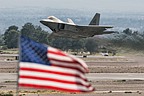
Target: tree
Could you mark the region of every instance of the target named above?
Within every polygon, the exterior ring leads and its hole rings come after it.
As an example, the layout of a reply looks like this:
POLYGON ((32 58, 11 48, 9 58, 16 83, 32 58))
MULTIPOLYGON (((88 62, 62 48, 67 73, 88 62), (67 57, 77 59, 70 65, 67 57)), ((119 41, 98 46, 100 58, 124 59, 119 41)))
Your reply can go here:
POLYGON ((0 35, 0 46, 3 46, 5 41, 4 40, 4 35, 0 35))
POLYGON ((124 33, 128 35, 132 35, 132 29, 131 31, 128 27, 127 29, 123 30, 123 34, 124 33))
POLYGON ((30 38, 34 38, 35 28, 33 24, 31 23, 26 23, 23 27, 22 25, 21 34, 22 35, 26 36, 30 38))
POLYGON ((52 40, 51 44, 52 43, 51 45, 54 47, 58 48, 62 50, 68 50, 71 46, 71 40, 67 38, 64 38, 59 37, 52 39, 52 40))
POLYGON ((109 39, 113 46, 114 45, 118 47, 125 47, 137 50, 143 50, 144 48, 144 42, 143 44, 144 40, 144 32, 133 31, 128 28, 124 30, 118 34, 112 35, 109 39))
POLYGON ((85 46, 86 50, 90 52, 90 54, 91 54, 97 50, 98 48, 98 46, 95 40, 91 38, 87 39, 85 46))
POLYGON ((17 26, 10 26, 6 31, 4 34, 4 38, 5 42, 4 42, 7 47, 10 48, 17 48, 18 46, 18 39, 20 31, 19 33, 18 28, 17 26))
POLYGON ((48 39, 49 33, 43 30, 42 29, 40 26, 35 26, 31 23, 27 23, 22 27, 21 32, 21 34, 30 38, 38 42, 48 44, 49 43, 48 39))
POLYGON ((71 43, 72 43, 71 48, 73 51, 78 51, 76 52, 80 51, 80 50, 85 48, 85 44, 84 39, 73 39, 71 43))

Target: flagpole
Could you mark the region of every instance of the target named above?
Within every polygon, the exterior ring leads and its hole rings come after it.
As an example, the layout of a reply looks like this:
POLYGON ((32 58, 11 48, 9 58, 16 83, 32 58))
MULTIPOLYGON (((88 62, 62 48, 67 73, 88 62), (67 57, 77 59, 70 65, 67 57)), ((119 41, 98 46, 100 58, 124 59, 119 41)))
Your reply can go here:
POLYGON ((21 36, 21 32, 18 39, 19 54, 18 58, 17 71, 17 79, 16 92, 16 96, 19 96, 19 68, 21 67, 19 67, 21 56, 21 49, 20 44, 21 36))

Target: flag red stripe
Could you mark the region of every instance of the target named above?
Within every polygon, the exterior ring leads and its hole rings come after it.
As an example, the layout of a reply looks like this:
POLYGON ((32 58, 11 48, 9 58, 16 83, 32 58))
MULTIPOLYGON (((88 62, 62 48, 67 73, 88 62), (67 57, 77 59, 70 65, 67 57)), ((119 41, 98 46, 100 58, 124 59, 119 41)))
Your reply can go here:
POLYGON ((54 71, 46 70, 39 69, 31 68, 20 67, 20 70, 32 71, 37 72, 50 73, 62 75, 68 76, 72 76, 80 78, 84 80, 85 81, 86 81, 88 80, 82 77, 78 74, 73 74, 61 72, 54 71))
POLYGON ((84 68, 83 67, 82 68, 80 64, 71 62, 72 63, 66 63, 61 61, 55 60, 50 60, 50 62, 52 65, 53 66, 57 66, 62 67, 60 66, 64 67, 72 69, 70 68, 76 68, 78 70, 82 71, 82 73, 85 73, 86 72, 84 68))
MULTIPOLYGON (((65 56, 70 58, 74 61, 71 62, 78 63, 80 63, 78 61, 68 55, 67 55, 64 53, 60 51, 59 50, 55 52, 55 51, 48 50, 48 54, 51 54, 49 53, 61 56, 65 56)), ((49 59, 51 58, 49 57, 48 57, 49 59)))
POLYGON ((67 63, 72 63, 81 65, 79 62, 75 61, 67 61, 54 59, 49 57, 48 59, 51 60, 62 62, 67 63))
POLYGON ((82 72, 80 73, 84 73, 85 72, 80 69, 81 68, 76 68, 71 66, 59 65, 52 63, 52 66, 55 66, 63 68, 67 68, 76 70, 82 72))
POLYGON ((85 85, 80 82, 76 81, 75 82, 63 80, 59 80, 58 78, 55 79, 51 78, 46 78, 42 77, 30 76, 20 75, 20 79, 21 78, 33 79, 40 80, 51 81, 65 83, 72 84, 81 85, 86 87, 90 87, 90 83, 89 85, 85 85))
POLYGON ((86 68, 80 63, 74 60, 72 61, 67 61, 54 59, 49 57, 49 59, 50 63, 52 59, 54 61, 66 63, 74 65, 79 65, 83 68, 85 69, 83 70, 89 70, 86 68))
POLYGON ((67 61, 54 59, 49 57, 48 59, 51 61, 52 60, 59 62, 62 62, 71 64, 75 65, 73 64, 77 65, 77 64, 81 66, 82 66, 82 64, 74 60, 72 61, 67 61))
MULTIPOLYGON (((58 50, 56 52, 54 51, 48 50, 48 55, 49 53, 58 55, 63 56, 67 56, 66 54, 58 50)), ((68 56, 68 57, 69 57, 70 56, 68 56)))
POLYGON ((85 91, 87 90, 80 90, 82 89, 77 90, 65 88, 61 88, 53 86, 47 86, 39 85, 31 84, 27 84, 19 83, 19 86, 22 86, 34 88, 40 88, 49 89, 61 91, 59 90, 63 91, 70 92, 89 92, 94 91, 94 89, 90 90, 85 91))

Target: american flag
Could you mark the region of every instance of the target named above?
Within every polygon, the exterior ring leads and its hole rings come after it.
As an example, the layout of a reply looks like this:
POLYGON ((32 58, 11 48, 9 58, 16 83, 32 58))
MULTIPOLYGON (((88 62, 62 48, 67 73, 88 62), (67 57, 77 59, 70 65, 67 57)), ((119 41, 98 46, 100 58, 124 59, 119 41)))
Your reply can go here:
POLYGON ((85 75, 88 71, 88 68, 85 62, 73 56, 67 54, 55 48, 38 43, 26 37, 22 36, 21 35, 20 44, 20 56, 19 71, 19 75, 18 84, 19 86, 35 88, 39 88, 57 90, 71 92, 90 92, 94 90, 94 89, 89 83, 85 75))

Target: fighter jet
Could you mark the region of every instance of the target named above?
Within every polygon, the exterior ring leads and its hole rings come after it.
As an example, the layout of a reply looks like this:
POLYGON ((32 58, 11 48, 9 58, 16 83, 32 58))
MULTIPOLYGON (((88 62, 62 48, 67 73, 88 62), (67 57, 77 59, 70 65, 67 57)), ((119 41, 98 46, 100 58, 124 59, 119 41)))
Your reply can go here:
POLYGON ((100 18, 100 14, 98 13, 95 14, 95 15, 89 24, 90 25, 78 25, 73 22, 69 17, 67 20, 67 22, 64 22, 54 16, 50 16, 46 19, 42 19, 40 22, 51 29, 53 31, 50 36, 51 37, 55 37, 59 36, 63 37, 76 38, 83 38, 92 37, 96 35, 108 34, 115 33, 114 31, 107 31, 107 29, 112 28, 114 27, 112 26, 105 26, 99 25, 100 18))

